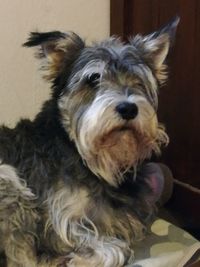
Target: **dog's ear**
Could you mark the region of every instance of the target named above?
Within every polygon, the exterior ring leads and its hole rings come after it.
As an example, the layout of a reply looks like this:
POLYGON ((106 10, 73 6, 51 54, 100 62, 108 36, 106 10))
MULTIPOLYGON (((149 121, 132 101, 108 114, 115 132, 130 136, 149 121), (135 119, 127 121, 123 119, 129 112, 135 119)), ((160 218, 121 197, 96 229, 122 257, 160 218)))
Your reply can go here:
POLYGON ((177 27, 180 20, 181 19, 177 16, 171 20, 168 24, 157 31, 150 34, 146 36, 137 36, 131 40, 131 43, 140 50, 141 56, 147 64, 148 63, 150 67, 151 66, 154 71, 157 78, 161 83, 165 78, 165 60, 168 54, 169 50, 172 45, 174 41, 177 27))
POLYGON ((170 48, 172 45, 174 41, 177 27, 179 22, 179 17, 174 17, 167 25, 163 27, 159 30, 147 36, 143 39, 146 54, 145 56, 151 60, 154 65, 154 67, 158 69, 161 67, 165 60, 170 48))
POLYGON ((44 76, 47 80, 52 80, 58 77, 58 76, 63 70, 67 63, 69 66, 77 57, 80 52, 84 47, 85 45, 82 39, 76 34, 72 32, 68 33, 64 33, 58 31, 48 32, 43 33, 35 32, 30 33, 28 40, 22 46, 29 47, 33 47, 37 46, 39 49, 37 50, 36 57, 43 59, 42 64, 42 69, 47 71, 44 76))

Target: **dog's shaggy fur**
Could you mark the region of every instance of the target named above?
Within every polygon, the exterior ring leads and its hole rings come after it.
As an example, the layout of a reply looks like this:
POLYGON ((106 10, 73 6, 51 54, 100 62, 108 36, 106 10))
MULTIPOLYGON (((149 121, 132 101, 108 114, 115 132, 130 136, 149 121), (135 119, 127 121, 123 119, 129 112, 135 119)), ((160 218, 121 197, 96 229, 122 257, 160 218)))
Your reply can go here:
POLYGON ((39 46, 37 56, 42 59, 42 67, 45 71, 45 78, 52 82, 52 98, 46 102, 34 121, 22 120, 12 129, 2 126, 0 132, 0 253, 4 253, 8 267, 42 267, 59 266, 116 267, 131 264, 134 260, 134 243, 143 237, 145 225, 152 214, 156 196, 160 191, 159 181, 149 178, 152 171, 150 165, 141 164, 154 152, 159 154, 161 144, 167 143, 168 139, 163 127, 158 123, 156 114, 158 86, 163 83, 166 77, 164 61, 166 57, 178 22, 177 18, 164 28, 148 36, 136 36, 126 45, 116 38, 111 38, 92 46, 86 46, 80 37, 73 33, 50 32, 46 33, 32 33, 24 46, 39 46))

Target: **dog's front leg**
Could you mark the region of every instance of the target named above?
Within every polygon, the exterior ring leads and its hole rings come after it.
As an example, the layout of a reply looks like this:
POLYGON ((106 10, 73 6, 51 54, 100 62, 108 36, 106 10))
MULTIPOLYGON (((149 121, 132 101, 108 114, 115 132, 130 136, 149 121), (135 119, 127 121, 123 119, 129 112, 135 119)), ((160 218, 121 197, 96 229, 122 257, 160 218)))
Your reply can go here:
POLYGON ((34 200, 35 198, 30 189, 26 185, 18 176, 15 169, 11 166, 6 164, 0 164, 0 234, 1 232, 0 241, 0 250, 4 251, 6 258, 7 263, 7 267, 37 267, 37 261, 35 249, 36 227, 38 217, 35 208, 34 200))
POLYGON ((39 258, 36 252, 36 228, 38 217, 35 207, 35 198, 31 191, 18 176, 15 169, 12 166, 4 164, 0 164, 0 252, 4 252, 6 257, 7 267, 53 267, 62 266, 62 258, 53 259, 46 256, 39 258))

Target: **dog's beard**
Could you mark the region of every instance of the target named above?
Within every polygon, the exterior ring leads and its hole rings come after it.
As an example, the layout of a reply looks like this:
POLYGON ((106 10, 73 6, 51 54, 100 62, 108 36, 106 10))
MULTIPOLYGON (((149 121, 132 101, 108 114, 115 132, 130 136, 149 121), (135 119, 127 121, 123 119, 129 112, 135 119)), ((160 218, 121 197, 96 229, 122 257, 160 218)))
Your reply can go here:
POLYGON ((97 138, 95 143, 96 151, 98 158, 98 163, 101 168, 101 175, 105 178, 108 174, 115 180, 109 180, 110 183, 118 183, 123 177, 123 173, 127 171, 131 167, 135 165, 138 159, 137 158, 140 148, 136 136, 132 130, 127 128, 123 128, 119 129, 115 129, 104 135, 99 139, 97 138))
POLYGON ((78 126, 79 130, 77 135, 75 135, 75 141, 80 154, 93 173, 104 179, 110 184, 114 186, 118 186, 123 181, 124 173, 131 169, 136 168, 138 163, 151 156, 153 151, 159 154, 160 150, 160 145, 167 142, 168 138, 163 129, 159 126, 155 112, 144 96, 132 96, 128 97, 128 100, 137 104, 139 111, 138 115, 134 120, 126 121, 120 118, 120 116, 114 109, 119 102, 127 100, 127 97, 120 95, 115 92, 106 92, 102 95, 98 95, 95 99, 92 104, 83 114, 81 119, 79 119, 78 126))
POLYGON ((104 153, 110 155, 110 157, 115 164, 119 166, 119 170, 124 168, 130 164, 130 160, 131 158, 134 163, 137 159, 136 155, 138 154, 138 149, 139 149, 136 137, 131 129, 126 128, 122 128, 120 129, 115 129, 110 132, 110 133, 106 134, 101 138, 97 139, 96 144, 96 146, 100 153, 104 153))

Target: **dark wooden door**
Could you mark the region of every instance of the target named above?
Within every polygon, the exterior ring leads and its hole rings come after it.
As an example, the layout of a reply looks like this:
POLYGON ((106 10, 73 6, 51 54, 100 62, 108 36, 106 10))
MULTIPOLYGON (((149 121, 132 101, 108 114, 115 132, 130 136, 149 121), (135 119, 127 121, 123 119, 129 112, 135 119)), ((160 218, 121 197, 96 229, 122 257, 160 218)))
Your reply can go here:
POLYGON ((169 63, 170 77, 167 85, 160 90, 159 101, 159 115, 160 119, 166 126, 170 139, 170 143, 163 155, 163 160, 173 171, 175 178, 186 184, 192 185, 192 190, 194 194, 188 195, 187 185, 186 186, 186 191, 179 190, 178 187, 174 195, 174 199, 179 203, 178 207, 189 212, 193 210, 193 213, 199 221, 194 223, 200 225, 200 217, 199 213, 200 207, 200 171, 200 0, 111 0, 111 34, 120 35, 125 40, 131 35, 138 33, 146 34, 155 30, 169 21, 174 16, 178 14, 181 18, 177 33, 176 43, 168 59, 169 63))

